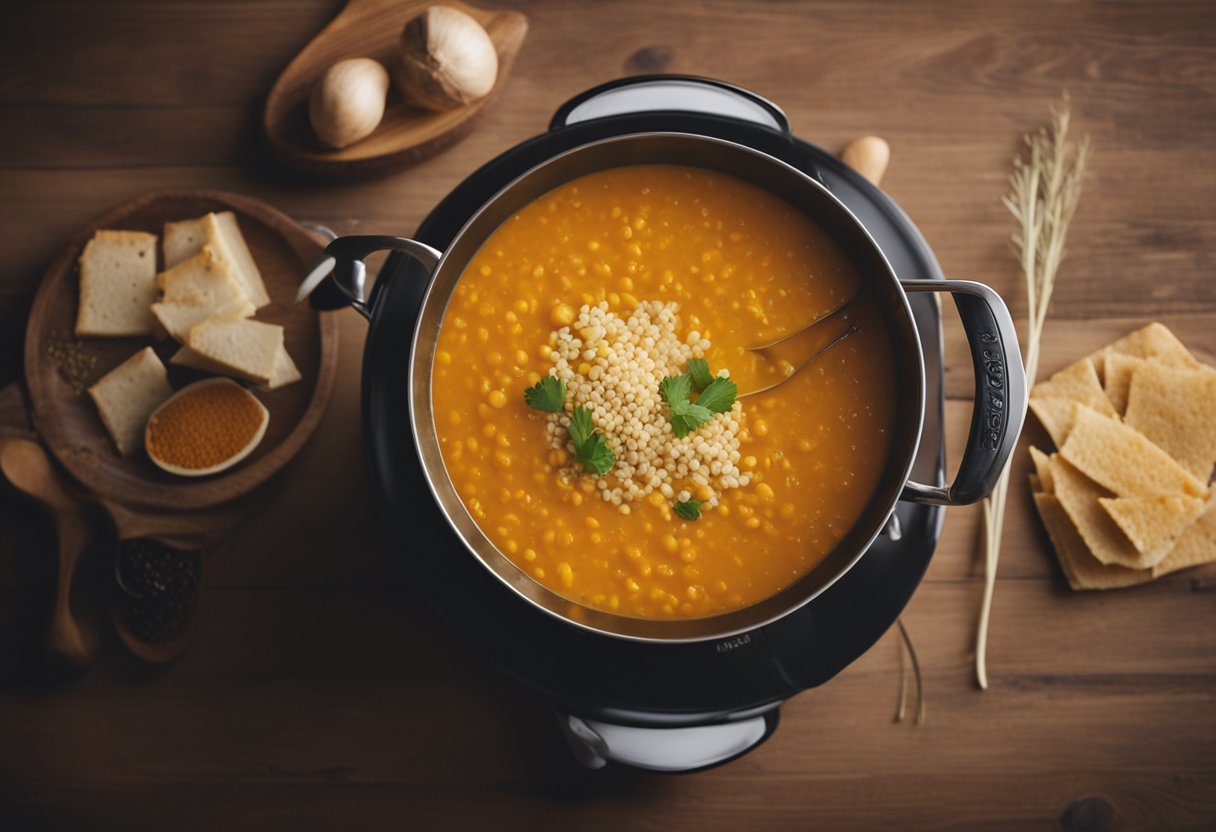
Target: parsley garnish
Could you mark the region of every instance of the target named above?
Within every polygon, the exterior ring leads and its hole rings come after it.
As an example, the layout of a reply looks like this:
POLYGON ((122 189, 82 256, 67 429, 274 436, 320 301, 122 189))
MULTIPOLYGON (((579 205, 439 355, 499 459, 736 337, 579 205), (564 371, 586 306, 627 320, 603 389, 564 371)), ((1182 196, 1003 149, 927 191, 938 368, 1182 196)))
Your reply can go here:
POLYGON ((524 390, 524 398, 527 405, 541 411, 557 413, 563 410, 566 393, 566 385, 564 381, 552 376, 545 376, 534 386, 524 390))
POLYGON ((708 362, 702 358, 693 358, 688 362, 686 370, 692 381, 693 386, 698 393, 703 390, 713 382, 713 377, 710 372, 708 362))
POLYGON ((607 446, 602 434, 597 432, 593 423, 590 410, 582 406, 577 406, 572 411, 569 431, 577 458, 585 467, 601 476, 607 473, 615 464, 615 456, 607 446))
POLYGON ((729 379, 720 377, 715 379, 703 390, 698 399, 698 404, 714 413, 724 413, 730 410, 736 400, 737 392, 737 385, 729 379))
POLYGON ((660 392, 667 402, 670 410, 670 421, 676 436, 682 438, 699 426, 712 418, 712 412, 703 406, 691 402, 692 380, 688 373, 677 376, 664 377, 660 385, 660 392))
POLYGON ((682 375, 665 377, 660 385, 660 392, 668 404, 673 431, 677 437, 685 437, 693 430, 712 419, 713 414, 727 412, 732 407, 737 395, 737 384, 725 378, 714 378, 706 384, 695 404, 690 398, 695 383, 694 374, 700 375, 702 371, 708 376, 708 364, 702 359, 694 359, 689 362, 689 370, 682 375), (693 366, 700 360, 700 365, 693 366))
POLYGON ((696 500, 689 500, 674 503, 674 509, 675 513, 684 520, 690 521, 694 521, 699 519, 701 515, 701 507, 702 501, 696 500))

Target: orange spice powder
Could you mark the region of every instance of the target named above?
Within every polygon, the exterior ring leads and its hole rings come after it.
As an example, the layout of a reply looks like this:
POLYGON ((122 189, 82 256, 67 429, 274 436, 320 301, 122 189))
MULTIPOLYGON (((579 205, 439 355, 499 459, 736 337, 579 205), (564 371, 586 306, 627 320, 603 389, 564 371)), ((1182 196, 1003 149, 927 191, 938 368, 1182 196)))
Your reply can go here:
POLYGON ((247 446, 261 427, 264 417, 260 404, 252 394, 235 384, 212 384, 188 391, 172 400, 152 417, 148 425, 146 442, 149 454, 165 463, 182 468, 200 470, 215 466, 230 458, 247 446))

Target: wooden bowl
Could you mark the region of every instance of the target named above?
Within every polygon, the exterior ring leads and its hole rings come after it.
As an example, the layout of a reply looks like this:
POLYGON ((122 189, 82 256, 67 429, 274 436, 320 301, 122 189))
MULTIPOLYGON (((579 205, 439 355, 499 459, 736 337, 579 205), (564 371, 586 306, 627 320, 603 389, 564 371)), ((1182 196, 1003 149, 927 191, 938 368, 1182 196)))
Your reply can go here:
POLYGON ((440 152, 464 137, 502 90, 527 31, 527 17, 514 11, 485 11, 455 0, 442 0, 443 4, 458 8, 476 19, 487 31, 497 50, 499 63, 497 79, 490 93, 476 102, 438 114, 410 106, 391 88, 383 120, 371 135, 343 149, 328 149, 315 138, 308 116, 308 100, 314 85, 327 69, 339 60, 368 56, 388 66, 396 58, 399 38, 405 23, 432 3, 395 0, 350 0, 342 12, 298 54, 278 78, 266 101, 262 129, 272 153, 282 162, 298 170, 332 178, 373 176, 396 170, 440 152))
POLYGON ((85 227, 52 264, 37 292, 27 327, 24 366, 33 425, 53 455, 95 498, 131 511, 196 511, 232 501, 260 486, 295 456, 318 425, 333 386, 337 356, 337 320, 330 315, 293 302, 298 283, 320 257, 324 246, 291 218, 256 200, 218 191, 154 192, 118 206, 85 227), (302 380, 273 391, 258 388, 255 394, 272 414, 264 439, 248 458, 232 469, 193 482, 158 469, 142 450, 126 458, 119 455, 88 393, 75 391, 50 353, 54 341, 74 340, 81 354, 97 358, 85 385, 91 384, 137 351, 151 344, 168 370, 171 384, 176 389, 207 375, 168 363, 179 345, 169 337, 159 342, 149 336, 115 338, 75 337, 74 330, 79 294, 77 261, 85 245, 97 229, 139 230, 162 235, 163 223, 225 210, 233 210, 271 297, 271 303, 257 312, 256 319, 285 326, 285 345, 302 373, 302 380))

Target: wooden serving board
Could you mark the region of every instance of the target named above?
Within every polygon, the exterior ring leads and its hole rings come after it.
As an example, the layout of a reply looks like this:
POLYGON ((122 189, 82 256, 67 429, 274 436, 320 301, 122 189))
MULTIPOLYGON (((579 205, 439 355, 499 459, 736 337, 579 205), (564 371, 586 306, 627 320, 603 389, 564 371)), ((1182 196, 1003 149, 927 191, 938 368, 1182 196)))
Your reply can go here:
MULTIPOLYGON (((24 368, 33 426, 50 452, 90 495, 116 513, 187 512, 214 508, 247 495, 281 469, 299 451, 319 423, 332 388, 337 360, 337 321, 330 315, 293 302, 298 282, 320 256, 324 246, 293 219, 254 199, 212 191, 172 191, 147 194, 119 206, 84 227, 49 268, 35 297, 26 332, 24 368), (271 296, 271 303, 259 310, 255 319, 285 326, 285 345, 302 373, 302 380, 273 391, 257 388, 253 391, 271 413, 264 440, 246 460, 218 475, 195 479, 179 478, 156 467, 142 450, 125 458, 119 455, 87 392, 74 388, 51 353, 53 343, 75 340, 79 354, 97 359, 83 385, 91 384, 136 352, 151 344, 168 370, 170 382, 175 389, 208 374, 172 365, 169 359, 180 346, 170 338, 158 341, 148 336, 115 338, 74 338, 79 289, 77 259, 97 229, 139 230, 161 235, 164 223, 224 210, 233 210, 271 296)), ((188 524, 190 533, 204 529, 207 520, 197 517, 188 524)))
POLYGON ((296 56, 279 77, 266 100, 263 119, 264 136, 273 154, 281 161, 299 170, 329 177, 365 177, 390 172, 436 154, 466 136, 503 88, 528 29, 527 17, 515 11, 485 11, 455 0, 444 2, 468 14, 485 28, 497 50, 499 66, 495 84, 487 97, 443 113, 428 112, 407 104, 391 86, 383 120, 371 135, 343 149, 329 149, 317 142, 308 118, 308 100, 314 85, 327 69, 340 60, 367 56, 389 66, 397 56, 398 42, 405 23, 433 3, 396 0, 349 0, 343 11, 296 56))

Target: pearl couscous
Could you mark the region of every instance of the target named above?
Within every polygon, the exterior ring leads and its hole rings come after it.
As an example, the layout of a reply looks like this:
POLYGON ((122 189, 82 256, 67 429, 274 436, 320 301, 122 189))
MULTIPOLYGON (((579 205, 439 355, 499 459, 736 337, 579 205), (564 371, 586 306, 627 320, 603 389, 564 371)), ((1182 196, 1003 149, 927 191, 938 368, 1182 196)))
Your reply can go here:
POLYGON ((729 176, 681 166, 639 166, 607 170, 570 182, 528 205, 500 227, 470 262, 455 289, 439 333, 432 386, 436 428, 448 474, 475 522, 502 553, 533 579, 580 604, 645 618, 697 617, 731 611, 771 596, 818 564, 846 534, 866 506, 885 465, 894 413, 892 352, 876 306, 864 295, 853 302, 858 331, 770 393, 734 398, 788 374, 806 356, 811 332, 764 354, 748 350, 797 332, 855 294, 860 281, 850 261, 819 227, 777 197, 729 176), (665 380, 683 376, 689 412, 713 390, 716 404, 679 428, 675 399, 665 380), (549 409, 525 402, 525 390, 546 387, 549 409), (690 389, 688 378, 695 361, 703 361, 701 382, 690 389))

